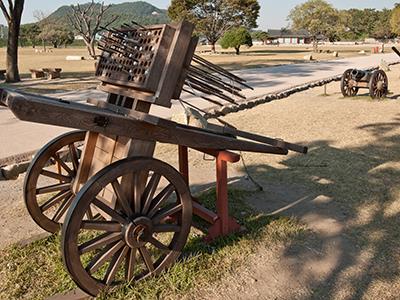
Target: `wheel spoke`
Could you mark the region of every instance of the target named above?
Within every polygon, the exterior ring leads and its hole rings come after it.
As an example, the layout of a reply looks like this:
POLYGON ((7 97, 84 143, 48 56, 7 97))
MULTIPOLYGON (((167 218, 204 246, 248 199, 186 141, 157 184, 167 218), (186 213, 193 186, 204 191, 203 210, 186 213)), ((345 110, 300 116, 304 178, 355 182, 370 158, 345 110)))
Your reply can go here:
POLYGON ((121 232, 121 224, 117 222, 109 221, 89 220, 84 220, 81 225, 81 229, 92 230, 102 231, 113 232, 121 232))
POLYGON ((71 191, 67 190, 63 190, 65 191, 61 191, 46 201, 45 203, 40 206, 40 210, 43 212, 49 209, 67 197, 68 197, 72 194, 71 191))
POLYGON ((68 209, 74 197, 74 195, 70 195, 69 197, 65 199, 58 209, 54 215, 51 221, 58 222, 66 212, 68 209))
POLYGON ((154 194, 157 188, 161 177, 159 174, 155 173, 154 173, 151 178, 143 194, 142 199, 144 203, 143 205, 142 214, 147 214, 148 211, 150 207, 151 202, 153 199, 154 194))
POLYGON ((152 261, 151 256, 149 252, 145 246, 139 248, 139 251, 144 262, 146 266, 150 273, 152 273, 154 270, 154 266, 152 261))
POLYGON ((60 183, 56 184, 44 187, 38 188, 37 187, 36 194, 36 195, 45 194, 57 191, 62 191, 70 189, 70 183, 60 183))
POLYGON ((78 155, 76 151, 76 148, 74 144, 70 144, 69 146, 68 144, 69 150, 69 151, 71 159, 73 166, 75 172, 77 172, 79 164, 78 155))
POLYGON ((125 276, 127 281, 129 282, 133 279, 134 275, 134 270, 136 263, 136 248, 131 248, 133 249, 130 249, 129 253, 127 256, 125 267, 125 276))
POLYGON ((154 237, 150 237, 148 241, 149 242, 157 248, 163 251, 170 251, 171 249, 163 244, 155 238, 154 237))
POLYGON ((112 186, 117 197, 124 211, 129 217, 133 215, 133 212, 128 200, 125 195, 120 185, 117 180, 116 180, 112 182, 112 186))
POLYGON ((126 246, 125 247, 117 252, 113 257, 108 268, 104 278, 106 285, 110 285, 114 280, 117 272, 129 249, 129 248, 130 247, 126 246))
POLYGON ((133 178, 133 188, 134 196, 134 209, 135 213, 140 213, 141 211, 141 200, 140 189, 139 189, 141 185, 140 184, 140 173, 134 173, 133 178))
POLYGON ((44 169, 42 170, 41 170, 40 174, 44 176, 59 180, 64 182, 68 182, 68 183, 72 181, 72 178, 58 173, 52 172, 44 169))
POLYGON ((124 224, 127 222, 123 217, 110 207, 102 201, 97 198, 95 198, 91 203, 104 212, 112 218, 117 221, 124 224))
POLYGON ((179 225, 171 224, 160 224, 162 225, 157 225, 153 227, 153 231, 156 233, 167 232, 180 232, 181 228, 179 225))
POLYGON ((59 156, 58 154, 55 154, 51 157, 54 158, 59 165, 63 167, 66 172, 71 176, 72 176, 76 175, 74 173, 68 166, 59 156))
POLYGON ((165 219, 165 218, 174 214, 181 210, 182 210, 182 204, 180 203, 178 204, 173 204, 173 206, 166 207, 158 212, 154 217, 152 221, 153 221, 154 224, 157 224, 161 222, 161 220, 165 219))
POLYGON ((90 220, 94 219, 93 213, 90 206, 89 207, 86 213, 85 212, 86 217, 90 220))
POLYGON ((106 233, 99 236, 82 244, 78 247, 79 253, 79 254, 83 254, 90 251, 95 250, 103 246, 119 240, 120 240, 122 236, 120 232, 116 233, 106 233))
POLYGON ((94 273, 108 260, 118 251, 125 245, 124 241, 120 241, 116 243, 113 243, 109 245, 100 251, 90 262, 85 268, 88 272, 92 274, 94 273))
POLYGON ((174 186, 171 184, 170 184, 164 188, 154 199, 152 202, 154 203, 149 212, 148 215, 151 218, 159 209, 166 200, 170 197, 174 190, 174 186))

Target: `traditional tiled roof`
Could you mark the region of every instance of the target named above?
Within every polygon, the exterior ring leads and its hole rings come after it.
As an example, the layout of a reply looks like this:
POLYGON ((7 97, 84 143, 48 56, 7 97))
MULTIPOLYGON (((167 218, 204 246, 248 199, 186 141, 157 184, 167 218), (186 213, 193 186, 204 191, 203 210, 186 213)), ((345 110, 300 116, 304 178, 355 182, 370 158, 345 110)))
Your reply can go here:
POLYGON ((269 28, 268 33, 269 38, 311 38, 311 36, 307 30, 291 31, 293 30, 285 29, 270 29, 269 28))

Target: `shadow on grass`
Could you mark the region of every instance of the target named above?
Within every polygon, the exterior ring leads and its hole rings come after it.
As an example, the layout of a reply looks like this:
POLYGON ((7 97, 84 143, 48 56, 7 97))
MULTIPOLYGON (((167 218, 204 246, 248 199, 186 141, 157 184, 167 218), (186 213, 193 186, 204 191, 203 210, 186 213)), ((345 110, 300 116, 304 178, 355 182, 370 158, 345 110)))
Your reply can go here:
MULTIPOLYGON (((105 294, 100 295, 98 299, 115 299, 138 298, 151 299, 168 297, 169 296, 179 298, 179 295, 187 293, 191 289, 217 280, 241 264, 252 251, 259 240, 268 232, 269 242, 273 244, 280 240, 295 238, 303 230, 298 228, 296 223, 286 218, 272 217, 256 213, 244 202, 247 197, 251 197, 255 192, 232 188, 229 192, 231 212, 247 230, 239 234, 234 234, 218 239, 212 244, 204 243, 202 234, 197 230, 191 233, 180 259, 171 269, 158 276, 134 285, 125 285, 117 287, 105 294), (289 224, 286 231, 275 230, 273 229, 280 226, 280 222, 289 224), (270 232, 267 225, 275 223, 270 232)), ((72 289, 75 285, 64 270, 60 257, 60 240, 58 236, 53 236, 28 245, 24 247, 14 246, 0 252, 0 273, 2 277, 0 284, 0 298, 43 298, 72 289)), ((215 209, 215 189, 211 189, 205 192, 200 192, 205 189, 209 189, 209 185, 194 187, 199 191, 199 199, 210 209, 215 209)), ((204 223, 197 226, 207 228, 204 223)))
POLYGON ((308 247, 301 246, 295 241, 289 244, 282 255, 282 260, 296 261, 291 267, 290 272, 293 278, 300 280, 309 292, 307 296, 300 299, 336 299, 340 295, 346 299, 393 299, 398 297, 397 291, 400 284, 400 145, 400 137, 397 133, 400 125, 400 113, 396 118, 386 123, 377 123, 367 124, 354 130, 369 132, 374 138, 374 142, 361 146, 357 146, 340 149, 330 146, 330 141, 321 141, 312 143, 308 156, 294 156, 282 162, 282 168, 277 169, 265 164, 257 164, 249 166, 250 173, 265 187, 265 192, 250 199, 250 204, 267 215, 278 213, 309 220, 317 230, 304 239, 309 243, 308 247), (317 262, 332 259, 327 265, 321 265, 317 262), (327 269, 323 274, 317 272, 318 267, 327 269))
MULTIPOLYGON (((290 269, 291 275, 301 281, 310 293, 305 299, 337 299, 339 290, 347 299, 374 298, 397 298, 397 292, 393 285, 399 282, 400 270, 400 208, 399 204, 400 186, 400 136, 396 133, 400 123, 400 115, 386 123, 371 123, 354 129, 369 132, 375 139, 368 144, 338 149, 332 146, 330 141, 317 141, 311 144, 309 154, 292 156, 281 162, 281 168, 274 168, 257 156, 257 163, 248 166, 251 173, 264 187, 264 191, 257 192, 241 189, 241 182, 230 185, 230 212, 247 228, 247 232, 222 238, 209 245, 203 243, 200 235, 193 233, 185 248, 182 259, 167 272, 132 287, 128 285, 114 290, 106 296, 101 295, 100 299, 108 297, 113 299, 178 297, 191 289, 204 283, 215 282, 244 262, 260 240, 272 244, 277 240, 286 240, 286 246, 280 259, 293 261, 290 269), (283 213, 292 216, 311 219, 322 227, 314 232, 306 231, 294 223, 287 226, 291 219, 276 216, 283 213), (322 275, 311 268, 310 264, 333 255, 334 257, 322 275), (249 208, 246 203, 258 209, 259 214, 249 208), (379 297, 373 294, 372 288, 376 289, 379 297), (331 228, 324 231, 323 224, 331 228), (301 242, 296 238, 301 236, 301 242)), ((69 289, 73 284, 63 269, 59 256, 57 240, 53 237, 32 246, 14 248, 6 253, 1 253, 0 264, 2 279, 0 290, 8 298, 18 296, 37 298, 39 293, 46 296, 69 289)), ((199 198, 209 209, 214 209, 215 190, 204 192, 199 198)), ((208 186, 193 186, 195 190, 208 190, 208 186)))

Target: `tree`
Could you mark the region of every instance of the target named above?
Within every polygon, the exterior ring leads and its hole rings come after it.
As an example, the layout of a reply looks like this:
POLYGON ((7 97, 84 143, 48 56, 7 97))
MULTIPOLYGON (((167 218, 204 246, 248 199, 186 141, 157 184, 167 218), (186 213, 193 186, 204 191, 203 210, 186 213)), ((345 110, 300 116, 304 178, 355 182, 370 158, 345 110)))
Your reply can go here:
POLYGON ((24 24, 26 25, 21 25, 20 32, 21 45, 23 42, 27 44, 32 46, 34 48, 39 41, 39 37, 40 33, 41 33, 40 28, 37 24, 24 24))
POLYGON ((105 24, 102 22, 104 15, 111 5, 105 6, 104 2, 100 3, 96 3, 92 0, 89 4, 82 6, 78 4, 76 6, 72 6, 72 13, 68 17, 71 23, 74 28, 83 39, 87 47, 90 56, 95 57, 95 47, 96 35, 102 30, 101 27, 108 27, 118 19, 118 16, 111 17, 109 21, 105 22, 105 24))
POLYGON ((267 32, 259 30, 256 31, 253 31, 251 34, 252 39, 254 39, 259 40, 263 42, 264 45, 268 39, 269 36, 267 32))
POLYGON ((378 12, 378 17, 376 21, 374 24, 372 35, 375 39, 385 42, 389 39, 394 37, 394 35, 391 26, 391 21, 392 11, 388 9, 382 9, 384 10, 378 12))
MULTIPOLYGON (((40 32, 42 33, 46 27, 50 24, 48 19, 48 15, 42 11, 40 10, 35 10, 33 13, 34 18, 35 18, 40 29, 40 32)), ((39 35, 40 40, 41 38, 43 49, 43 51, 46 51, 46 40, 44 37, 44 35, 40 34, 39 35)))
POLYGON ((390 22, 392 32, 396 34, 396 35, 400 35, 400 4, 396 4, 396 5, 392 12, 390 22))
POLYGON ((60 45, 64 45, 71 44, 74 40, 74 33, 64 26, 58 24, 50 23, 49 24, 45 26, 39 36, 42 40, 50 42, 54 48, 58 48, 60 45))
POLYGON ((336 28, 338 24, 339 16, 338 12, 328 3, 324 0, 310 0, 302 4, 298 5, 290 12, 289 17, 292 23, 292 30, 298 30, 305 29, 312 35, 313 39, 314 51, 317 52, 318 42, 318 35, 323 35, 327 37, 331 36, 332 34, 336 32, 336 28))
POLYGON ((4 0, 0 0, 0 7, 3 13, 8 25, 7 53, 6 54, 6 82, 16 82, 20 81, 20 77, 18 67, 18 45, 20 30, 21 18, 24 5, 24 0, 8 0, 8 11, 4 3, 4 0))
POLYGON ((221 47, 224 49, 230 48, 234 48, 236 52, 237 55, 241 54, 240 53, 240 49, 241 45, 246 45, 249 47, 253 46, 252 42, 252 38, 250 33, 247 29, 243 27, 239 27, 239 28, 232 29, 226 32, 222 38, 220 40, 221 47))
POLYGON ((212 51, 215 52, 215 45, 220 38, 229 30, 235 27, 243 26, 249 29, 257 27, 257 19, 259 15, 260 6, 257 0, 172 0, 168 10, 169 17, 174 21, 180 21, 184 19, 188 20, 196 25, 196 33, 205 36, 212 47, 212 51))

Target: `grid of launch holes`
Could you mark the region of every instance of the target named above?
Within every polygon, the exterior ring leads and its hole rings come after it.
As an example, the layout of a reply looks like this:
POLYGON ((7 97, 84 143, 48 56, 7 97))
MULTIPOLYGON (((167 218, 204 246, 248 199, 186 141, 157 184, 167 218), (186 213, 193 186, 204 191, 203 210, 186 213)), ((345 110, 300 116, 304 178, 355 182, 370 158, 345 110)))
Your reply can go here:
POLYGON ((128 83, 133 83, 140 86, 146 82, 149 70, 155 56, 155 50, 160 41, 162 33, 162 29, 158 28, 159 29, 141 30, 132 30, 129 35, 129 38, 138 41, 138 44, 129 43, 120 39, 120 46, 116 48, 115 43, 111 49, 116 49, 125 54, 115 53, 108 57, 101 57, 98 66, 96 73, 96 76, 105 77, 111 81, 113 80, 124 81, 128 83), (129 48, 124 47, 124 44, 128 44, 129 48))

